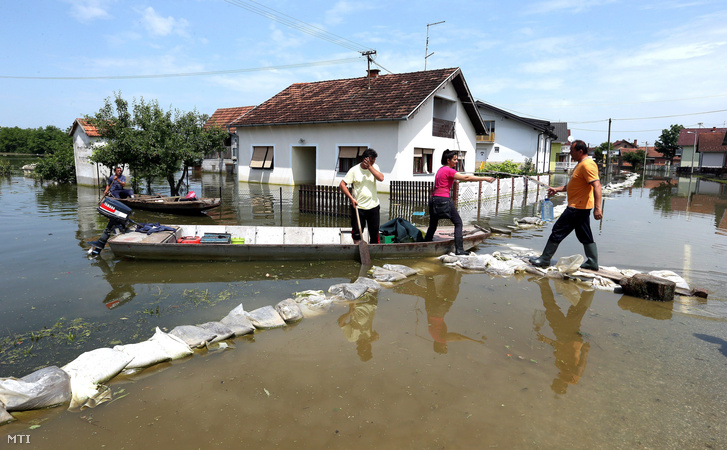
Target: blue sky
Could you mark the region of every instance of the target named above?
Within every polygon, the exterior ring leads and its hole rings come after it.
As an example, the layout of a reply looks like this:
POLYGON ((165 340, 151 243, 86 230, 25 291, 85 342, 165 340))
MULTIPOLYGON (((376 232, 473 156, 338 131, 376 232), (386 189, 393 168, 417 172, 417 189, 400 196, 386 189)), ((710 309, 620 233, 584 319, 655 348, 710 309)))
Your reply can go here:
POLYGON ((427 24, 445 21, 429 27, 428 69, 460 67, 475 98, 523 116, 568 123, 573 135, 595 145, 607 140, 608 118, 613 118, 611 138, 653 143, 669 124, 727 126, 727 3, 721 1, 633 0, 466 1, 292 0, 190 0, 164 1, 126 0, 13 0, 0 2, 0 39, 0 126, 38 127, 54 125, 66 130, 75 118, 98 111, 106 98, 119 91, 125 99, 157 100, 164 109, 196 110, 210 115, 218 108, 260 104, 293 83, 364 76, 367 62, 358 51, 375 48, 382 73, 424 70, 427 24), (270 12, 276 19, 251 12, 250 8, 270 12), (306 28, 308 33, 285 25, 284 21, 306 28), (161 76, 192 73, 196 76, 161 76))

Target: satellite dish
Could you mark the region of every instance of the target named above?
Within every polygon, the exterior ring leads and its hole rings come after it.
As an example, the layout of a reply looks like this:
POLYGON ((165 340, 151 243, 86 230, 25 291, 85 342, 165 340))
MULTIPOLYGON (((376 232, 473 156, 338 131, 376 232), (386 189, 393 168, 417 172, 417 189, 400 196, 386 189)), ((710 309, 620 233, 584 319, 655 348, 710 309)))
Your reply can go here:
POLYGON ((574 140, 573 136, 570 136, 567 139, 571 144, 574 140))

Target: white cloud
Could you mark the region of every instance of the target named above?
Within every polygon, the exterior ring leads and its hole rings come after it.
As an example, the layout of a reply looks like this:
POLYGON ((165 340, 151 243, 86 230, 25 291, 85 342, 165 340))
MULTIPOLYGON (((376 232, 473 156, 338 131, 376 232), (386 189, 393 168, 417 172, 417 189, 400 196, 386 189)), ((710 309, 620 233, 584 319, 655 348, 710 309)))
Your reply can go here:
POLYGON ((566 10, 571 10, 575 13, 579 13, 595 7, 617 2, 619 0, 547 0, 549 1, 539 2, 533 7, 527 10, 527 14, 540 14, 566 10))
POLYGON ((71 5, 70 15, 81 22, 90 22, 99 19, 108 19, 112 16, 107 12, 111 2, 108 0, 83 0, 79 1, 67 0, 65 1, 71 5))
POLYGON ((342 23, 346 17, 361 11, 376 9, 372 5, 366 2, 355 2, 343 0, 340 0, 330 9, 326 11, 324 15, 326 24, 335 25, 342 23))
POLYGON ((171 16, 165 18, 160 15, 151 7, 148 7, 141 12, 142 16, 142 23, 147 30, 153 35, 160 36, 167 36, 171 34, 186 36, 187 34, 188 21, 185 19, 176 19, 171 16))

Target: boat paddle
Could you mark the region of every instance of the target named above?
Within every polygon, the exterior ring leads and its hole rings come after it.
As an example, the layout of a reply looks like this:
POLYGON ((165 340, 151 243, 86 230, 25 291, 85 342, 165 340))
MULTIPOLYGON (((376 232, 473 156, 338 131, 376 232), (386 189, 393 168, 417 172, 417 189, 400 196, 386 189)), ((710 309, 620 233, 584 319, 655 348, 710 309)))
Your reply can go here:
POLYGON ((360 218, 358 212, 358 206, 356 206, 353 211, 356 216, 356 218, 360 234, 360 239, 358 244, 361 263, 364 266, 370 266, 371 262, 368 246, 364 238, 363 231, 361 225, 360 218))

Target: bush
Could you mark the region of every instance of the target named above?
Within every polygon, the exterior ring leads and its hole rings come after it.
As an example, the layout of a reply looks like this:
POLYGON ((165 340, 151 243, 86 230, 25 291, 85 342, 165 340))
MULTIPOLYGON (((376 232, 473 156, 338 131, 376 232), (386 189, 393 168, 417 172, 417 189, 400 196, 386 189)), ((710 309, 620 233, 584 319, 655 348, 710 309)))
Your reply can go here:
POLYGON ((59 183, 71 183, 75 182, 75 167, 74 152, 72 146, 60 150, 56 150, 54 153, 38 162, 34 173, 37 178, 46 181, 55 181, 59 183))
POLYGON ((9 161, 4 160, 0 160, 0 175, 9 175, 11 172, 11 165, 9 161))
POLYGON ((510 160, 505 161, 500 163, 485 163, 481 168, 480 173, 487 175, 491 175, 497 178, 501 178, 506 177, 506 175, 495 173, 489 173, 492 172, 499 172, 516 175, 520 175, 525 173, 520 165, 510 160))

